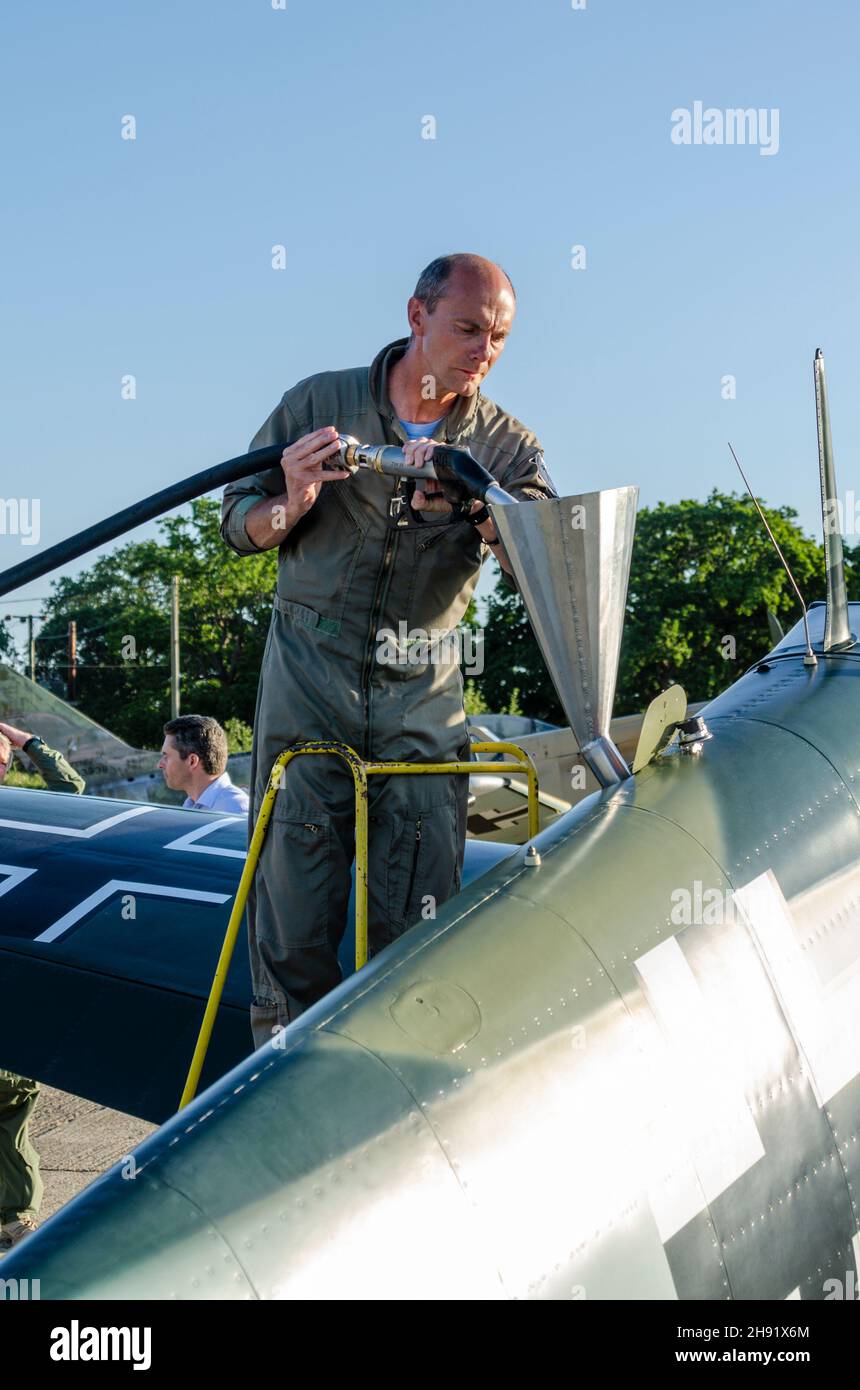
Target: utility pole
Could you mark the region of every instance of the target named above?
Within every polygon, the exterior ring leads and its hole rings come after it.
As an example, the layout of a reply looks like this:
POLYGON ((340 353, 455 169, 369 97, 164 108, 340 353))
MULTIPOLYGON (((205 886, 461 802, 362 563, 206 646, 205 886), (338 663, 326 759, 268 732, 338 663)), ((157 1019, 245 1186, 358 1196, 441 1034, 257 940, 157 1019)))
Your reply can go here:
POLYGON ((26 615, 4 614, 5 621, 9 622, 17 620, 28 624, 28 667, 30 680, 35 683, 35 649, 34 622, 41 619, 42 615, 30 613, 26 615))
POLYGON ((76 697, 77 667, 77 629, 75 620, 70 620, 68 626, 68 666, 67 689, 67 701, 72 704, 76 697))
POLYGON ((171 719, 178 718, 180 710, 180 678, 179 655, 179 576, 172 577, 171 626, 171 656, 170 660, 171 672, 171 719))

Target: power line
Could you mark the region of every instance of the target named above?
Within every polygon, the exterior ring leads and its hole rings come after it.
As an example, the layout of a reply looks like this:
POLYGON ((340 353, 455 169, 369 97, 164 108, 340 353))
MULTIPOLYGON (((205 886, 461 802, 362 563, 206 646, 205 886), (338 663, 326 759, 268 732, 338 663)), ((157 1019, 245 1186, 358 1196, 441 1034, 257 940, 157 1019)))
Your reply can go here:
MULTIPOLYGON (((83 664, 79 662, 74 662, 74 669, 79 672, 110 669, 135 671, 148 670, 169 670, 169 663, 140 663, 136 661, 128 661, 123 663, 111 664, 83 664)), ((65 662, 56 662, 52 664, 51 671, 70 669, 71 663, 65 662)))

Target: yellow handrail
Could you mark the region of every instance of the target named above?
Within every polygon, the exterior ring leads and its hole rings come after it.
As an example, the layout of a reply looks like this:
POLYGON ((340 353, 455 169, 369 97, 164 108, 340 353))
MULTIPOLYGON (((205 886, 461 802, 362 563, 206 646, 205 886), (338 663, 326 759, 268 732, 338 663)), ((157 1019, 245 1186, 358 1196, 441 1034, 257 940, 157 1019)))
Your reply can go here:
POLYGON ((349 745, 331 741, 317 740, 302 742, 282 751, 273 765, 257 818, 224 939, 190 1067, 179 1105, 180 1111, 193 1099, 199 1082, 251 885, 267 831, 277 791, 282 787, 287 767, 295 756, 309 754, 341 756, 351 769, 355 786, 356 829, 355 914, 356 971, 367 963, 368 865, 368 775, 525 772, 528 780, 528 836, 531 840, 539 831, 538 774, 528 754, 516 745, 506 742, 478 742, 471 745, 473 752, 504 752, 516 758, 517 763, 459 761, 448 763, 365 762, 349 745))

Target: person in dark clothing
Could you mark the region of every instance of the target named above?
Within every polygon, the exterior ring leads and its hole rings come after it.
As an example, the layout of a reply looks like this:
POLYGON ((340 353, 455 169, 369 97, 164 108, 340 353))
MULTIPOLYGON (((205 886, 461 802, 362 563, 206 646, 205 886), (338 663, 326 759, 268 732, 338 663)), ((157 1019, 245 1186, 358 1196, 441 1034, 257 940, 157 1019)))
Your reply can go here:
MULTIPOLYGON (((37 1228, 37 1217, 43 1194, 38 1155, 29 1138, 29 1124, 40 1092, 37 1082, 0 1068, 0 1252, 6 1251, 37 1228)), ((11 763, 13 748, 24 753, 44 779, 49 790, 79 794, 85 790, 85 782, 60 753, 48 746, 41 738, 0 721, 0 784, 4 780, 11 763)))

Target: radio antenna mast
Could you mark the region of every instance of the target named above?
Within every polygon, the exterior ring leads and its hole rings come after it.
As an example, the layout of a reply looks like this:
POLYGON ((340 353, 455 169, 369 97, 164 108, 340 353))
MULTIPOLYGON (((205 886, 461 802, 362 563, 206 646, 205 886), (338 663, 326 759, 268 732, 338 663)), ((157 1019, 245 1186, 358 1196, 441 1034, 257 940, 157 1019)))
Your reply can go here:
POLYGON ((751 498, 757 510, 771 542, 784 568, 801 604, 807 650, 804 656, 804 665, 817 666, 817 659, 813 651, 810 638, 807 610, 805 602, 788 564, 745 474, 732 444, 729 442, 728 446, 751 498))

